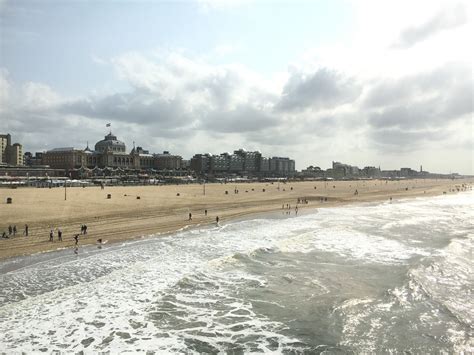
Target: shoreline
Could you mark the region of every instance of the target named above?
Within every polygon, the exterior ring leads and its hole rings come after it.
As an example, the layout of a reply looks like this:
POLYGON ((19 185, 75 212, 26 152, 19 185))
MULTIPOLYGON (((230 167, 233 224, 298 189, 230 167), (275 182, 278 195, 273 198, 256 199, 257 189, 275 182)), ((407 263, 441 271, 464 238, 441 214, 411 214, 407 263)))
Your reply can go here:
POLYGON ((0 260, 5 261, 14 257, 54 251, 60 248, 74 248, 73 234, 80 234, 80 225, 87 224, 90 232, 85 236, 80 236, 79 246, 95 245, 98 238, 114 243, 172 234, 185 228, 208 227, 215 224, 215 216, 219 216, 221 223, 272 215, 276 218, 294 218, 297 198, 306 198, 309 204, 298 204, 298 215, 303 215, 320 208, 327 208, 360 203, 388 201, 391 196, 395 200, 455 193, 466 187, 471 189, 472 180, 421 180, 399 181, 374 180, 367 182, 341 181, 321 182, 292 182, 278 186, 270 183, 206 184, 207 194, 202 196, 202 185, 175 185, 146 187, 106 187, 104 191, 94 187, 82 188, 69 188, 70 200, 62 201, 58 197, 64 197, 64 188, 46 189, 29 188, 0 191, 0 196, 3 201, 12 194, 13 205, 0 205, 1 222, 0 233, 10 224, 16 224, 18 229, 17 236, 7 239, 0 239, 0 260), (54 228, 60 227, 63 232, 63 242, 57 241, 56 228, 54 242, 48 242, 50 226, 54 228), (29 224, 30 236, 22 236, 24 222, 29 224), (279 215, 287 210, 281 208, 291 203, 290 215, 279 215), (187 220, 188 213, 193 213, 192 221, 187 220), (107 193, 112 193, 112 199, 104 198, 107 193), (208 209, 208 216, 204 215, 204 209, 208 209), (321 202, 322 195, 328 201, 321 202), (233 189, 240 190, 236 195, 233 189))

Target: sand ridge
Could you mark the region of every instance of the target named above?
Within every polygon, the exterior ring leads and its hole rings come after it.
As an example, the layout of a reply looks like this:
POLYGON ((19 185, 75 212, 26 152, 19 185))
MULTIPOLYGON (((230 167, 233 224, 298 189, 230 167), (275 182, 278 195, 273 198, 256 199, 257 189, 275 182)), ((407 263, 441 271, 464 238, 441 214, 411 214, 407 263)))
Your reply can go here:
POLYGON ((0 235, 4 230, 8 235, 8 225, 17 225, 17 235, 8 239, 0 239, 0 259, 75 246, 73 236, 80 233, 80 226, 84 224, 88 225, 88 234, 80 236, 79 245, 94 244, 99 238, 113 242, 127 240, 158 233, 172 232, 188 226, 213 224, 217 215, 221 222, 253 214, 282 210, 282 206, 291 205, 291 212, 288 216, 294 217, 298 198, 305 198, 309 204, 298 204, 298 210, 302 212, 307 209, 327 207, 351 203, 388 200, 421 196, 429 196, 457 192, 463 185, 472 185, 472 180, 445 180, 420 179, 416 180, 386 181, 382 180, 297 182, 231 183, 223 184, 217 183, 202 185, 197 184, 183 185, 107 187, 103 189, 99 187, 68 187, 66 191, 68 199, 64 200, 65 188, 34 188, 0 189, 0 235), (57 238, 57 227, 63 231, 63 241, 59 242, 57 238), (49 230, 54 229, 54 242, 49 242, 49 230), (26 223, 29 227, 29 237, 22 235, 26 223), (12 204, 5 204, 7 197, 14 199, 12 204), (107 194, 111 194, 111 198, 107 200, 107 194), (192 221, 187 217, 192 213, 192 221))

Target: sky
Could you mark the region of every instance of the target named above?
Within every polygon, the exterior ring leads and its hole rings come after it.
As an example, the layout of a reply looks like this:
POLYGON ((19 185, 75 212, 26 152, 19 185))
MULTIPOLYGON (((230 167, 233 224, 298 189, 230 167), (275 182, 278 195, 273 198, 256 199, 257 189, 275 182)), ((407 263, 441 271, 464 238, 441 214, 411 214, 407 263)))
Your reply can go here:
POLYGON ((296 161, 296 168, 300 170, 312 165, 327 169, 334 160, 359 166, 379 166, 383 169, 414 168, 432 172, 473 174, 473 58, 472 54, 473 8, 470 1, 291 0, 190 0, 186 1, 78 0, 66 1, 0 0, 0 133, 10 133, 14 142, 22 143, 25 151, 37 152, 59 147, 90 148, 108 132, 107 123, 111 123, 112 132, 131 149, 134 143, 154 153, 169 151, 188 159, 196 153, 218 154, 240 148, 260 151, 265 156, 288 156, 296 161))

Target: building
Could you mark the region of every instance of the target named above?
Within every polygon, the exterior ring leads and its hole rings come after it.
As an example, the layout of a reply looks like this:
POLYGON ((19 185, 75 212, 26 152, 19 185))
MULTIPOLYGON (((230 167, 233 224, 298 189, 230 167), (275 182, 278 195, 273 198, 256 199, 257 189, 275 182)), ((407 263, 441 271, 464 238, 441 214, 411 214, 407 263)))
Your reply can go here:
POLYGON ((325 177, 326 176, 326 172, 319 167, 317 165, 316 167, 311 165, 305 169, 302 170, 300 174, 300 176, 304 177, 305 178, 316 178, 320 179, 325 177))
POLYGON ((241 154, 237 153, 236 155, 235 151, 230 157, 229 172, 234 173, 244 173, 245 169, 244 170, 245 162, 245 156, 241 154))
POLYGON ((400 177, 415 177, 419 175, 418 172, 410 168, 401 168, 400 171, 400 177))
POLYGON ((162 169, 179 169, 182 158, 179 156, 171 155, 167 152, 155 155, 139 146, 135 147, 127 154, 125 143, 119 140, 116 136, 109 132, 104 138, 96 143, 93 150, 90 149, 88 143, 86 149, 78 149, 71 147, 52 149, 42 154, 42 164, 55 168, 70 170, 75 169, 98 169, 111 168, 115 171, 136 170, 150 170, 155 168, 162 169))
POLYGON ((366 166, 361 170, 361 174, 365 177, 370 178, 379 177, 380 175, 380 168, 378 168, 371 166, 366 166))
POLYGON ((272 157, 270 160, 270 171, 273 175, 280 176, 286 176, 293 175, 295 171, 295 161, 290 159, 287 157, 272 157))
POLYGON ((42 157, 43 153, 41 152, 36 152, 34 156, 31 152, 26 152, 24 155, 24 165, 31 166, 39 166, 43 165, 42 161, 42 157))
POLYGON ((10 134, 2 135, 4 134, 0 135, 0 163, 7 163, 7 155, 8 149, 7 147, 11 146, 11 136, 10 134))
POLYGON ((259 168, 259 172, 263 175, 264 175, 270 172, 270 158, 261 156, 263 157, 260 158, 259 168))
POLYGON ((11 165, 20 166, 24 164, 23 155, 23 149, 22 145, 18 143, 14 143, 9 149, 8 154, 8 158, 7 162, 11 165))
POLYGON ((9 134, 3 135, 3 133, 0 137, 0 159, 1 157, 0 163, 8 165, 21 166, 24 164, 23 155, 23 148, 21 144, 17 143, 11 144, 11 135, 9 134))
POLYGON ((212 155, 210 159, 210 172, 213 174, 217 174, 217 175, 228 172, 230 169, 230 165, 231 155, 228 153, 223 153, 219 155, 212 155))
POLYGON ((207 153, 205 154, 196 154, 191 158, 190 163, 190 169, 199 174, 205 174, 209 172, 209 171, 211 156, 211 155, 207 153))
POLYGON ((43 156, 43 163, 48 166, 52 168, 69 170, 83 166, 86 159, 85 158, 86 156, 83 150, 76 149, 72 147, 64 147, 62 148, 55 148, 44 153, 43 156))
POLYGON ((177 170, 182 168, 182 162, 183 160, 181 156, 177 155, 173 155, 168 152, 169 151, 165 151, 161 154, 155 154, 153 155, 154 159, 154 167, 158 170, 177 170))
POLYGON ((359 175, 360 170, 357 166, 353 166, 346 164, 345 164, 338 162, 334 162, 333 160, 332 165, 332 174, 334 178, 349 178, 354 177, 359 175))

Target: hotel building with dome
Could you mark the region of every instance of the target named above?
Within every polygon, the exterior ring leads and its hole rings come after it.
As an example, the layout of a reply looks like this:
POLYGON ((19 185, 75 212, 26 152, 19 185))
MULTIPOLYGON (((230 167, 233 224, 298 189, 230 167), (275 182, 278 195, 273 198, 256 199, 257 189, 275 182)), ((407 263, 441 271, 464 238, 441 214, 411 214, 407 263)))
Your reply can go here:
POLYGON ((48 165, 52 168, 58 168, 67 170, 84 169, 100 169, 109 168, 127 170, 147 170, 154 169, 159 170, 168 169, 175 170, 181 168, 182 157, 177 155, 172 155, 167 152, 160 154, 151 154, 146 150, 141 147, 135 147, 127 154, 125 143, 121 141, 110 131, 104 138, 96 143, 93 150, 89 148, 88 143, 85 149, 77 149, 73 147, 56 148, 43 153, 42 160, 43 164, 48 165))

